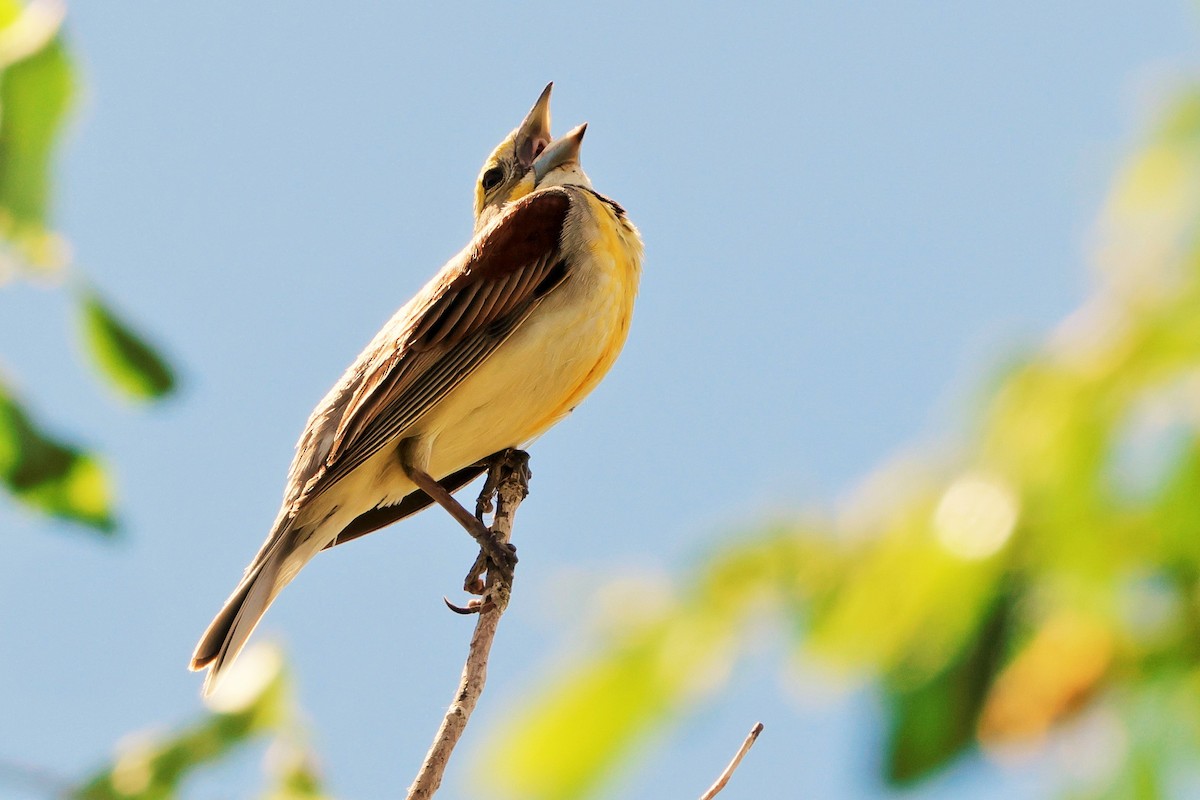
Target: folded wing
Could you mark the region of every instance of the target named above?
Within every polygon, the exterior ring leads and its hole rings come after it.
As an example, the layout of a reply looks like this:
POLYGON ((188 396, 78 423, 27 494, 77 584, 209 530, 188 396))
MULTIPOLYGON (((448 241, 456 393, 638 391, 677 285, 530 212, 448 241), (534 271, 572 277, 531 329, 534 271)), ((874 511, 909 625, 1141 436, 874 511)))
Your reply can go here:
POLYGON ((516 202, 493 226, 484 230, 431 291, 419 298, 392 341, 375 341, 352 370, 357 373, 325 410, 314 413, 299 447, 288 488, 293 516, 303 505, 397 439, 467 377, 515 331, 541 301, 563 281, 571 267, 562 256, 561 235, 571 200, 564 191, 548 188, 516 202), (306 445, 326 450, 320 459, 304 452, 306 445))

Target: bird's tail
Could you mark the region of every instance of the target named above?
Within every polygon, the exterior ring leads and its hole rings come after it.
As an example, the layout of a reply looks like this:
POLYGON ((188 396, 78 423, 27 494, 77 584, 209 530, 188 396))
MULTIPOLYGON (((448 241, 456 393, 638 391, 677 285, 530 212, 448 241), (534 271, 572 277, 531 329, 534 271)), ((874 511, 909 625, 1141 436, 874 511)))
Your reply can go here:
POLYGON ((202 636, 193 654, 190 666, 191 670, 209 669, 202 692, 207 696, 214 690, 224 671, 237 657, 260 620, 275 598, 297 570, 289 570, 290 575, 282 574, 281 566, 293 552, 281 541, 255 561, 202 636))

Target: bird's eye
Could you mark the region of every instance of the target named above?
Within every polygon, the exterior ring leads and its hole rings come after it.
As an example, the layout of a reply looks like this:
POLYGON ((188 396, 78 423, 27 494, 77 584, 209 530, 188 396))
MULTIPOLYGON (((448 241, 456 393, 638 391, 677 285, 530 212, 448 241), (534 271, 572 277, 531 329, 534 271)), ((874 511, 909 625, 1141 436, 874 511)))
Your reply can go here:
POLYGON ((489 191, 499 185, 504 176, 504 172, 502 168, 498 167, 494 167, 484 172, 481 181, 481 185, 484 191, 489 191))

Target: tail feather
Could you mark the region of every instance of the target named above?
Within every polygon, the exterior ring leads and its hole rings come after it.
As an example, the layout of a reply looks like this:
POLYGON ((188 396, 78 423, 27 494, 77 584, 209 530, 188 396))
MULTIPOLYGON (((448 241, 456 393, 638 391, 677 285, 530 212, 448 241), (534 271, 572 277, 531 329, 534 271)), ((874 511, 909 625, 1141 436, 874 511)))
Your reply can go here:
POLYGON ((210 668, 202 690, 207 697, 214 690, 225 669, 237 656, 266 611, 287 581, 279 581, 280 565, 288 554, 285 548, 276 548, 263 558, 247 573, 204 633, 193 654, 190 669, 195 670, 210 668))

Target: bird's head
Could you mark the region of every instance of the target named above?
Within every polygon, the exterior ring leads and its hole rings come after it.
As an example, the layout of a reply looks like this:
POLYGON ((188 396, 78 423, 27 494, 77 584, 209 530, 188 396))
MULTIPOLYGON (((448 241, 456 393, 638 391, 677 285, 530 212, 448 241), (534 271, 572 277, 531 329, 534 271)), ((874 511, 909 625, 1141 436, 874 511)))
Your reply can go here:
POLYGON ((583 138, 587 128, 587 123, 583 123, 548 145, 534 161, 531 171, 531 190, 554 186, 573 185, 581 186, 591 189, 592 183, 580 165, 579 155, 583 138))
POLYGON ((533 190, 535 182, 532 169, 535 161, 551 142, 550 123, 550 97, 553 83, 549 83, 545 88, 521 124, 500 142, 486 160, 476 183, 474 209, 476 231, 481 230, 506 204, 524 196, 533 190))

